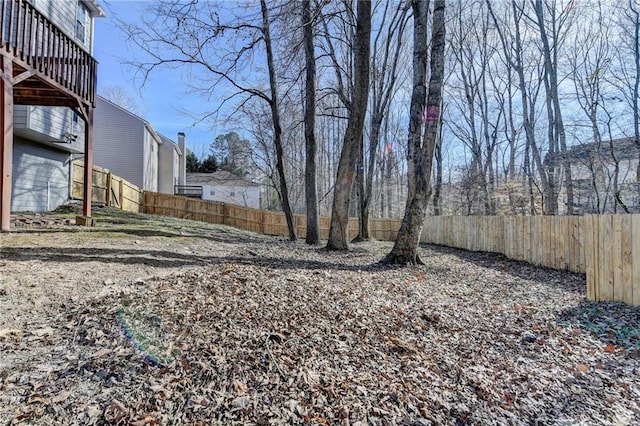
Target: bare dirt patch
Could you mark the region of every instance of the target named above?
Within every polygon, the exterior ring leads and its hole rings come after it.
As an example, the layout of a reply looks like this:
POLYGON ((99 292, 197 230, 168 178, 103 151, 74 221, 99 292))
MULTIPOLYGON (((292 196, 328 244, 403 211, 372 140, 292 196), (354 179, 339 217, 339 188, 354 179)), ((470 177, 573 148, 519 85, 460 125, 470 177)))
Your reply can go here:
POLYGON ((424 267, 382 267, 376 263, 390 250, 390 243, 358 243, 350 253, 342 254, 223 227, 166 218, 97 211, 98 226, 92 229, 64 226, 49 230, 32 228, 1 237, 0 282, 0 423, 42 424, 414 424, 640 424, 640 309, 618 304, 596 304, 584 300, 584 276, 533 267, 492 254, 472 253, 432 246, 423 248, 424 267))

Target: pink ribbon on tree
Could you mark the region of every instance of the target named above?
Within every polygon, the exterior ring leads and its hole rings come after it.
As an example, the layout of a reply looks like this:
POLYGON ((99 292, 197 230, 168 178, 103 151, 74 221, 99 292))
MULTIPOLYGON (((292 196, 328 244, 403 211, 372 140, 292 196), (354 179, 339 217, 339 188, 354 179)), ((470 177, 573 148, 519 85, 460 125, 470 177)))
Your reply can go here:
POLYGON ((436 122, 439 118, 440 111, 438 106, 432 105, 428 106, 426 106, 425 110, 423 112, 423 121, 428 124, 432 124, 436 122))

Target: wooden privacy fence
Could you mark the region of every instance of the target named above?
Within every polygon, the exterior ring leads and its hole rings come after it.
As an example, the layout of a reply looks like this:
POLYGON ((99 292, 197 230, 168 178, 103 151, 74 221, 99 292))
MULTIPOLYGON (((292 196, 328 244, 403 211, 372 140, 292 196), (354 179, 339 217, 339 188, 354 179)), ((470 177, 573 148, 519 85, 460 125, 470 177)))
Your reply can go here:
MULTIPOLYGON (((139 188, 126 180, 113 174, 107 169, 96 166, 93 166, 92 173, 92 202, 121 209, 122 210, 132 212, 142 212, 143 196, 143 191, 139 188)), ((82 199, 84 186, 84 162, 77 160, 73 162, 72 181, 72 189, 71 191, 73 199, 82 199)))
MULTIPOLYGON (((501 253, 509 258, 555 269, 587 274, 587 298, 597 301, 618 301, 640 306, 640 215, 574 216, 447 216, 427 217, 420 242, 449 246, 468 250, 501 253)), ((222 203, 171 195, 144 192, 144 212, 149 213, 233 226, 238 228, 269 235, 288 235, 284 213, 260 210, 222 203)), ((371 236, 379 240, 395 240, 401 221, 391 219, 370 219, 371 236)), ((304 237, 306 233, 305 215, 294 215, 297 236, 304 237)), ((330 218, 323 216, 320 220, 320 238, 327 239, 330 218)), ((357 234, 357 218, 351 218, 349 224, 351 239, 357 234)))
MULTIPOLYGON (((147 213, 201 221, 216 224, 223 224, 254 232, 270 235, 288 236, 288 232, 285 215, 280 212, 274 212, 238 206, 236 205, 158 193, 144 192, 144 212, 147 213)), ((389 219, 371 219, 370 230, 373 237, 380 240, 390 240, 395 239, 401 221, 389 219)), ((306 215, 294 215, 294 222, 297 235, 302 238, 306 236, 306 215)), ((320 238, 327 239, 330 221, 329 217, 320 217, 320 238)), ((349 231, 351 239, 356 236, 358 227, 358 218, 349 218, 349 231)))
POLYGON ((640 306, 640 215, 566 216, 450 216, 427 217, 420 242, 437 244, 469 250, 501 253, 510 258, 556 269, 563 269, 587 274, 587 298, 598 301, 618 301, 640 306))

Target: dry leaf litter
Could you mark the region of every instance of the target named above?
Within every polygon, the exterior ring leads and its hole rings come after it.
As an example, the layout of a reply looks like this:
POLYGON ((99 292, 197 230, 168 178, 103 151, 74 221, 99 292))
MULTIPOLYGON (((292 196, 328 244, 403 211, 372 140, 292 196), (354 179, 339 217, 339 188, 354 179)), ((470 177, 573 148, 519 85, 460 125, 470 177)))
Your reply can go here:
POLYGON ((30 230, 3 236, 0 265, 0 424, 241 425, 473 425, 532 424, 639 425, 640 417, 640 309, 622 304, 587 302, 584 276, 535 267, 496 255, 429 246, 422 247, 423 267, 387 267, 376 264, 392 246, 382 242, 357 243, 349 253, 338 253, 218 226, 151 216, 115 215, 110 211, 93 230, 65 226, 54 230, 30 230))

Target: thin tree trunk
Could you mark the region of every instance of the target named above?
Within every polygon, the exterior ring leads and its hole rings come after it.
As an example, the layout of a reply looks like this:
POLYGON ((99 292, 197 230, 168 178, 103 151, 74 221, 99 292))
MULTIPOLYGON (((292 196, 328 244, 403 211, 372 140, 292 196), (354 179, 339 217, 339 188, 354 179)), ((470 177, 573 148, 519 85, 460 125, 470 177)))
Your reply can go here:
POLYGON ((435 159, 436 173, 435 172, 436 182, 434 188, 433 199, 434 215, 438 216, 442 214, 441 197, 442 186, 443 176, 443 167, 442 144, 442 127, 441 125, 440 130, 436 144, 434 156, 435 159))
POLYGON ((371 1, 367 0, 357 1, 357 23, 355 43, 354 78, 352 105, 346 130, 335 183, 328 242, 326 248, 330 250, 348 250, 348 218, 350 195, 355 177, 355 169, 359 151, 359 145, 362 137, 367 106, 369 81, 370 36, 371 32, 371 1))
POLYGON ((435 0, 433 16, 431 48, 429 92, 427 98, 425 87, 427 68, 427 42, 428 0, 414 0, 412 4, 414 11, 414 59, 413 90, 411 98, 408 144, 408 193, 404 217, 393 248, 382 262, 390 264, 415 264, 422 263, 418 255, 419 241, 424 223, 428 203, 431 192, 430 182, 433 163, 433 157, 441 120, 442 93, 444 78, 445 22, 445 0, 435 0), (422 141, 422 119, 427 127, 426 138, 422 141))
POLYGON ((364 136, 361 139, 359 150, 359 157, 357 165, 357 176, 358 212, 358 233, 352 242, 360 242, 369 240, 369 209, 368 205, 370 201, 371 194, 366 191, 365 186, 364 159, 364 136))
POLYGON ((261 0, 261 8, 263 20, 263 35, 266 49, 267 61, 269 73, 271 96, 270 102, 274 131, 274 143, 276 150, 276 166, 279 177, 280 192, 282 207, 286 218, 289 235, 289 240, 294 241, 296 240, 295 226, 293 220, 293 215, 290 205, 283 158, 284 156, 282 138, 282 131, 278 101, 278 95, 277 84, 270 33, 269 18, 268 11, 265 0, 261 0))
POLYGON ((305 243, 310 244, 319 244, 319 218, 317 192, 317 173, 316 168, 317 146, 315 134, 316 82, 316 69, 314 45, 313 25, 310 0, 302 0, 302 20, 306 68, 304 125, 306 160, 305 165, 306 230, 305 243))

